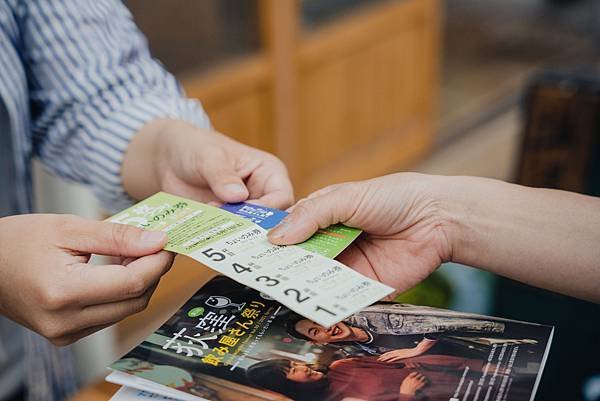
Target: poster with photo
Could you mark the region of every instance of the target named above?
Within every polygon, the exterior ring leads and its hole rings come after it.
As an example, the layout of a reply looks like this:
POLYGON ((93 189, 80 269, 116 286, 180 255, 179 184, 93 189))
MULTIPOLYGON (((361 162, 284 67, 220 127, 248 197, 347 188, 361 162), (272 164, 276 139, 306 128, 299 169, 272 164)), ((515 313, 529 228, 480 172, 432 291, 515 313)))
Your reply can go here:
POLYGON ((207 283, 169 320, 133 350, 112 365, 112 369, 140 377, 203 399, 224 401, 243 400, 350 401, 426 400, 437 401, 525 401, 533 399, 550 346, 553 327, 407 304, 377 303, 328 328, 319 325, 291 311, 269 297, 220 275, 207 283))

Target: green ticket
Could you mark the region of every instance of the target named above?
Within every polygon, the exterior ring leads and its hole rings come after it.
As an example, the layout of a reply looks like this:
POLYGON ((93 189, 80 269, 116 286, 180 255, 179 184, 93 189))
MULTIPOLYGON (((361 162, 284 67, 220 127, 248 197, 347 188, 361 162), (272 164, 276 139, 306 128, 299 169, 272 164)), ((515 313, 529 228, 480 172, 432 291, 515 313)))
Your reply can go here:
MULTIPOLYGON (((165 249, 171 251, 187 255, 208 244, 252 227, 261 222, 256 216, 267 215, 272 212, 277 219, 283 218, 287 213, 256 205, 245 203, 237 204, 234 208, 230 205, 226 208, 219 208, 166 193, 159 192, 109 219, 112 222, 133 225, 149 230, 166 232, 169 237, 169 241, 165 249)), ((317 253, 330 258, 335 258, 361 234, 361 230, 338 224, 320 230, 309 239, 297 245, 305 250, 317 253)))
POLYGON ((252 222, 239 216, 227 212, 212 206, 166 193, 160 192, 152 196, 110 218, 110 222, 132 225, 149 230, 166 232, 169 238, 165 250, 187 255, 208 244, 227 237, 254 226, 252 222))
POLYGON ((348 227, 341 224, 336 224, 325 229, 321 229, 305 242, 298 244, 298 246, 306 250, 324 255, 331 258, 335 258, 337 256, 353 242, 363 232, 355 228, 348 227))

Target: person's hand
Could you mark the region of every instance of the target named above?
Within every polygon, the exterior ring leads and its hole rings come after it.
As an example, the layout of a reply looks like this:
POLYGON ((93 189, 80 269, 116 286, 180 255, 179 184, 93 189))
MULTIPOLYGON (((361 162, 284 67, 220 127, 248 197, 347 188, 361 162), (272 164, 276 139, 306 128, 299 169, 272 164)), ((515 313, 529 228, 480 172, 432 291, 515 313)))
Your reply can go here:
POLYGON ((462 176, 438 176, 409 173, 400 173, 360 182, 335 185, 316 192, 293 207, 291 214, 268 235, 272 243, 286 245, 304 241, 317 230, 339 222, 364 230, 362 237, 338 257, 341 261, 367 276, 390 285, 401 291, 409 289, 432 273, 443 262, 450 261, 475 267, 525 283, 594 302, 600 302, 600 271, 597 267, 600 256, 600 199, 558 190, 526 187, 486 178, 462 176))
POLYGON ((434 340, 425 338, 417 344, 416 348, 419 352, 419 355, 424 353, 426 352, 434 346, 437 342, 437 340, 434 340))
POLYGON ((386 352, 379 356, 377 360, 381 362, 388 363, 395 363, 403 359, 409 358, 421 355, 430 349, 437 341, 433 340, 424 339, 418 344, 412 348, 399 349, 386 352))
POLYGON ((340 261, 369 277, 387 284, 401 291, 411 288, 429 275, 443 262, 451 259, 451 248, 446 231, 447 225, 444 216, 430 190, 434 183, 425 176, 414 174, 395 174, 360 182, 335 185, 316 192, 298 203, 280 225, 269 232, 269 239, 276 244, 291 244, 304 241, 320 228, 324 228, 332 224, 340 223, 365 230, 358 240, 338 257, 340 261))
POLYGON ((379 356, 377 359, 379 362, 390 363, 394 363, 406 358, 410 358, 418 355, 416 347, 413 348, 398 349, 386 352, 379 356))
POLYGON ((122 173, 124 189, 134 198, 142 199, 160 190, 204 202, 237 202, 246 201, 276 208, 287 208, 293 201, 293 190, 285 167, 279 159, 268 153, 242 144, 215 131, 199 128, 178 120, 158 120, 145 126, 133 139, 126 153, 122 173))
POLYGON ((427 385, 427 378, 423 375, 416 372, 411 372, 401 383, 399 392, 401 396, 402 395, 412 396, 416 395, 416 393, 427 385))
POLYGON ((57 345, 66 345, 144 309, 161 276, 170 268, 173 258, 169 252, 161 251, 167 240, 165 233, 145 231, 129 226, 88 220, 74 216, 33 214, 0 218, 0 314, 5 316, 37 332, 57 345), (126 260, 124 265, 93 265, 88 263, 91 253, 105 255, 118 256, 126 260))

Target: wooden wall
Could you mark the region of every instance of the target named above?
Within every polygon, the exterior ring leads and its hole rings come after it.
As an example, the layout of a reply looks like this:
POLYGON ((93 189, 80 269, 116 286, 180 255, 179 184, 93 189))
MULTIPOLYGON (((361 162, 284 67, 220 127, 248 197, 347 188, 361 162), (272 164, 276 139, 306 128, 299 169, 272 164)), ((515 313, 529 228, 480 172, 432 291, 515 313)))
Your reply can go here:
POLYGON ((287 163, 299 196, 333 182, 366 178, 408 166, 426 153, 433 140, 433 119, 437 97, 436 89, 438 81, 440 8, 437 0, 412 0, 381 2, 306 33, 299 27, 298 4, 297 0, 262 0, 260 11, 264 51, 232 65, 198 77, 189 77, 183 81, 189 95, 200 99, 217 129, 246 143, 274 152, 287 163))

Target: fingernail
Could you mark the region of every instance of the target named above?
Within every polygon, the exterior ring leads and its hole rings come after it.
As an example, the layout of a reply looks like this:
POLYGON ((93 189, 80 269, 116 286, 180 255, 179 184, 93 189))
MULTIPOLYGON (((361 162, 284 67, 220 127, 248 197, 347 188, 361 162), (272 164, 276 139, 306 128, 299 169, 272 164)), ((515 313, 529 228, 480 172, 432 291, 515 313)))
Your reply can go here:
POLYGON ((225 191, 233 195, 245 195, 246 193, 246 188, 241 184, 236 183, 232 183, 230 184, 226 184, 224 187, 225 191))
POLYGON ((141 235, 140 240, 142 243, 150 245, 154 245, 165 242, 167 240, 167 236, 166 233, 159 231, 154 231, 144 230, 141 235))
POLYGON ((280 239, 284 237, 289 231, 291 225, 290 224, 286 219, 284 219, 274 228, 270 231, 269 230, 268 237, 271 239, 280 239))

